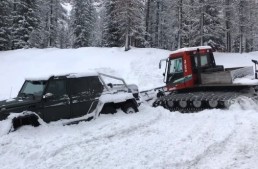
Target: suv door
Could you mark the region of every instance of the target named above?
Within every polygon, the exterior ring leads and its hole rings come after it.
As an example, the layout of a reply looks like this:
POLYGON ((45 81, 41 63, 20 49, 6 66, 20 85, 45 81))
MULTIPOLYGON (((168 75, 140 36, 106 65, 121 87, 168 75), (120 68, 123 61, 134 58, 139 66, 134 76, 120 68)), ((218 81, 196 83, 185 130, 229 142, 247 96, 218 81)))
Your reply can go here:
POLYGON ((70 79, 71 95, 71 116, 74 117, 78 117, 83 116, 90 113, 94 111, 98 103, 99 96, 101 95, 103 88, 102 84, 99 80, 98 76, 93 76, 91 77, 87 77, 70 79))
POLYGON ((46 91, 45 91, 43 107, 44 107, 44 119, 46 122, 55 121, 62 119, 66 119, 70 118, 70 99, 67 90, 66 79, 54 79, 49 81, 46 91))

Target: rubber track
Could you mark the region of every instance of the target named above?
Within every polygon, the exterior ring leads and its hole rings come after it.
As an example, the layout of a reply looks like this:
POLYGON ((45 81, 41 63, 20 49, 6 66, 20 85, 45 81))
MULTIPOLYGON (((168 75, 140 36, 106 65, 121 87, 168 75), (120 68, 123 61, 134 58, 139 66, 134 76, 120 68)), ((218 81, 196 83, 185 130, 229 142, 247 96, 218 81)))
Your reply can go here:
POLYGON ((213 92, 202 92, 182 93, 172 93, 166 96, 159 98, 153 103, 153 107, 162 106, 167 109, 171 111, 179 111, 183 113, 194 112, 203 111, 201 110, 217 108, 222 109, 228 108, 229 105, 233 102, 239 97, 242 97, 253 98, 254 96, 255 95, 248 92, 244 92, 238 91, 240 92, 232 91, 227 92, 223 91, 223 92, 219 91, 215 91, 213 92), (181 101, 186 101, 188 106, 184 108, 179 105, 180 100, 181 101), (201 101, 201 107, 195 107, 193 104, 194 101, 201 101), (212 101, 219 104, 215 107, 211 107, 208 101, 212 101), (173 103, 173 107, 172 105, 167 102, 173 103))

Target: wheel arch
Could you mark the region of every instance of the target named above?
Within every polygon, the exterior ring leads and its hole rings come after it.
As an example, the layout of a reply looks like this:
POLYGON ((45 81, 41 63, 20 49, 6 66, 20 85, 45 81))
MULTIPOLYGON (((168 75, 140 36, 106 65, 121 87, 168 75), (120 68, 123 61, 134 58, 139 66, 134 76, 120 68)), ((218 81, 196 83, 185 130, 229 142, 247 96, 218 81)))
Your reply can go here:
POLYGON ((36 127, 40 125, 39 119, 39 115, 38 117, 37 115, 32 113, 28 114, 27 114, 22 113, 17 116, 13 118, 12 119, 12 127, 14 131, 21 127, 26 125, 30 125, 34 127, 36 127))

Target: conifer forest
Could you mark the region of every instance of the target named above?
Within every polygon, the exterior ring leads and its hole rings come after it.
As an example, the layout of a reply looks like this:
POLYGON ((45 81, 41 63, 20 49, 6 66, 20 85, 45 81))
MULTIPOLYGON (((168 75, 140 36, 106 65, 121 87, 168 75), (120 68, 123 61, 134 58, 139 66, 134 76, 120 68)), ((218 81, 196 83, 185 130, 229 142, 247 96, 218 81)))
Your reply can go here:
POLYGON ((209 45, 218 51, 225 52, 238 52, 238 53, 258 51, 258 0, 0 0, 0 51, 28 48, 69 48, 92 47, 125 47, 126 51, 133 47, 145 48, 147 47, 174 50, 178 48, 205 45, 209 45), (65 8, 68 3, 72 7, 70 11, 65 8))

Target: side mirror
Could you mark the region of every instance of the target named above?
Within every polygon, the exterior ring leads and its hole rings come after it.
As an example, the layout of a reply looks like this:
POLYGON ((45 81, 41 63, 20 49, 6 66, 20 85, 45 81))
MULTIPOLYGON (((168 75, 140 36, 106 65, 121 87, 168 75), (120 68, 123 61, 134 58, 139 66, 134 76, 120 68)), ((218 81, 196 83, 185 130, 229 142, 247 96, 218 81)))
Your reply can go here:
POLYGON ((162 62, 167 61, 167 59, 162 59, 161 61, 160 59, 159 65, 159 69, 163 68, 162 67, 162 62))
POLYGON ((50 99, 54 97, 55 96, 51 93, 45 93, 47 94, 43 95, 43 99, 50 99))

